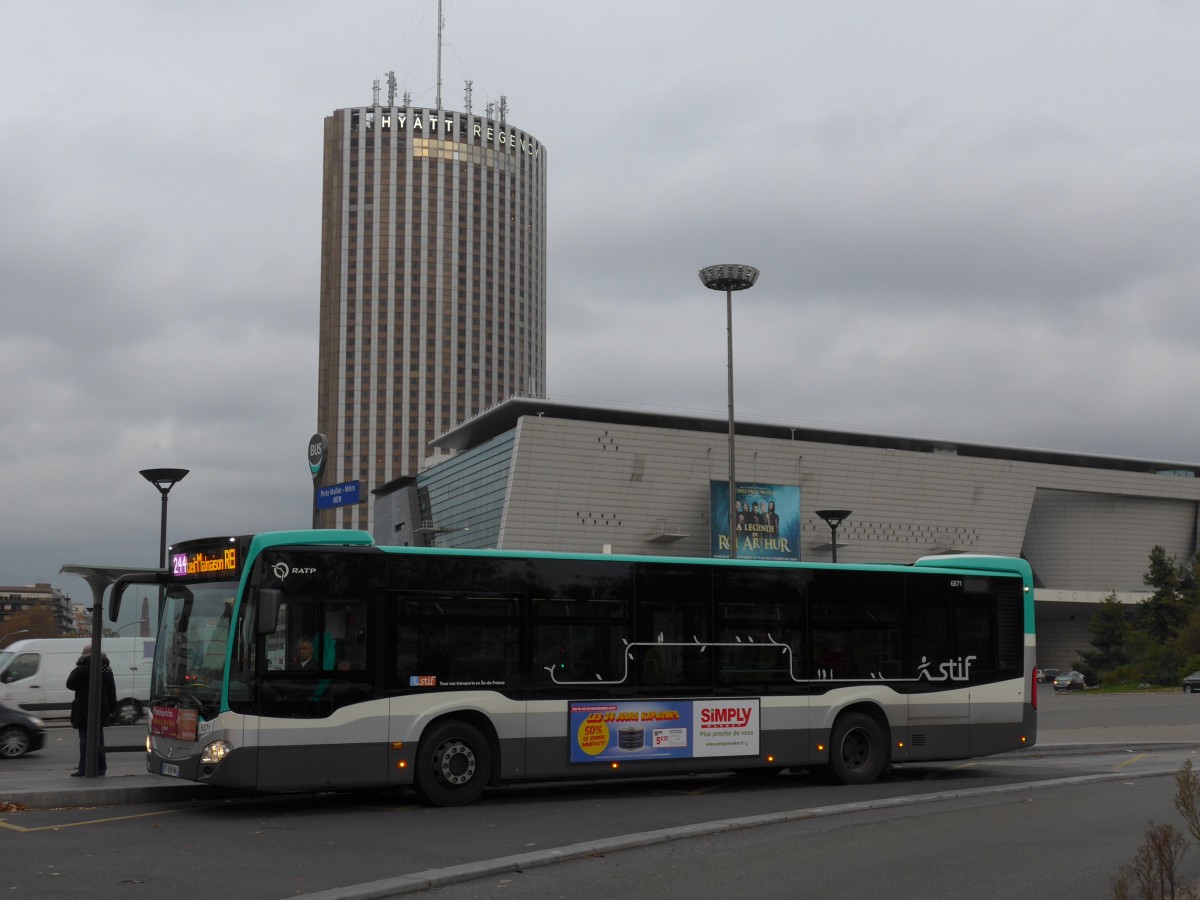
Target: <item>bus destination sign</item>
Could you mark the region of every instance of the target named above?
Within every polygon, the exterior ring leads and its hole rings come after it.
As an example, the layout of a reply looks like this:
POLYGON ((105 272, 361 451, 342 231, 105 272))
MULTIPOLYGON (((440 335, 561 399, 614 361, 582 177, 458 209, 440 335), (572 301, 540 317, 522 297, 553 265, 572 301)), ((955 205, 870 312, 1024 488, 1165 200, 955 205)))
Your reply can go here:
POLYGON ((234 546, 225 546, 211 549, 199 549, 172 553, 172 575, 177 578, 225 578, 238 574, 239 562, 238 548, 234 546))

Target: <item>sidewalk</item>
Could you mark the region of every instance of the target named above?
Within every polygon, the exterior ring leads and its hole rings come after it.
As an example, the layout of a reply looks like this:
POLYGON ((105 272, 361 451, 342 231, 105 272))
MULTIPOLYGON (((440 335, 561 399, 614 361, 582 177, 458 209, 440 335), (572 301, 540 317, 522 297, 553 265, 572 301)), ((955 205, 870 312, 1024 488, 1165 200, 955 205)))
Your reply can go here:
POLYGON ((108 768, 106 776, 91 778, 70 776, 78 761, 78 740, 76 731, 68 727, 51 725, 47 728, 46 743, 42 749, 17 759, 0 759, 0 812, 9 805, 29 809, 100 806, 148 802, 168 802, 228 796, 225 792, 213 787, 151 774, 146 771, 144 741, 147 727, 144 723, 136 726, 124 726, 105 729, 105 740, 108 768))

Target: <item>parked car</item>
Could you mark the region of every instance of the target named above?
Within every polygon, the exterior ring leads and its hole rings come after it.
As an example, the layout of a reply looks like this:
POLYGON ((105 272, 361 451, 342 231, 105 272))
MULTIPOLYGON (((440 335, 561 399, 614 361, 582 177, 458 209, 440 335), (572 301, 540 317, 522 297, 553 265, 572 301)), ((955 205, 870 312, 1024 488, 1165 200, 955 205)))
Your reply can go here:
POLYGON ((1060 692, 1085 689, 1085 680, 1083 675, 1075 670, 1057 675, 1054 679, 1053 686, 1055 692, 1060 692))
POLYGON ((1053 682, 1056 677, 1060 674, 1061 670, 1057 668, 1048 668, 1044 669, 1039 669, 1039 680, 1043 683, 1048 683, 1053 682))
POLYGON ((38 750, 43 746, 45 738, 45 726, 42 720, 19 709, 0 704, 0 758, 17 758, 29 752, 38 750))
POLYGON ((1200 692, 1200 671, 1196 671, 1185 677, 1182 681, 1182 688, 1185 693, 1195 693, 1200 692))

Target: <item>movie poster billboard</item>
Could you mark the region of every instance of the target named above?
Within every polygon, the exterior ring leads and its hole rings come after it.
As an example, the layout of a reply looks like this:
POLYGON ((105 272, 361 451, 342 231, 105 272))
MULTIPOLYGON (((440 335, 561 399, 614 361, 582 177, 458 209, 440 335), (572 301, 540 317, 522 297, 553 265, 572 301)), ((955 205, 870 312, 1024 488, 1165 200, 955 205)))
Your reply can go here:
MULTIPOLYGON (((799 486, 738 482, 736 486, 735 511, 737 526, 737 557, 747 559, 800 560, 800 491, 799 486)), ((729 537, 729 484, 723 481, 711 481, 710 486, 710 555, 714 558, 730 558, 729 537)))

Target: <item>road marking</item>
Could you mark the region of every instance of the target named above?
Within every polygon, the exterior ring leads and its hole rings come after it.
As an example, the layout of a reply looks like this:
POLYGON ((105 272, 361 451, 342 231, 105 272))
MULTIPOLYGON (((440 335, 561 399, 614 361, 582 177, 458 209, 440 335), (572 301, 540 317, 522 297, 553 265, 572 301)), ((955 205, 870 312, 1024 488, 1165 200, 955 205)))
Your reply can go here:
POLYGON ((669 791, 665 790, 661 793, 673 793, 691 796, 699 796, 725 787, 726 783, 715 783, 711 785, 692 789, 687 789, 675 791, 669 791))
POLYGON ((1117 765, 1116 768, 1120 769, 1137 762, 1150 755, 1147 753, 1140 753, 1117 765))
POLYGON ((0 828, 21 833, 28 833, 57 830, 82 826, 103 824, 171 814, 185 811, 195 807, 182 807, 178 809, 166 810, 123 816, 111 817, 59 824, 34 827, 26 827, 17 825, 0 818, 0 828))

